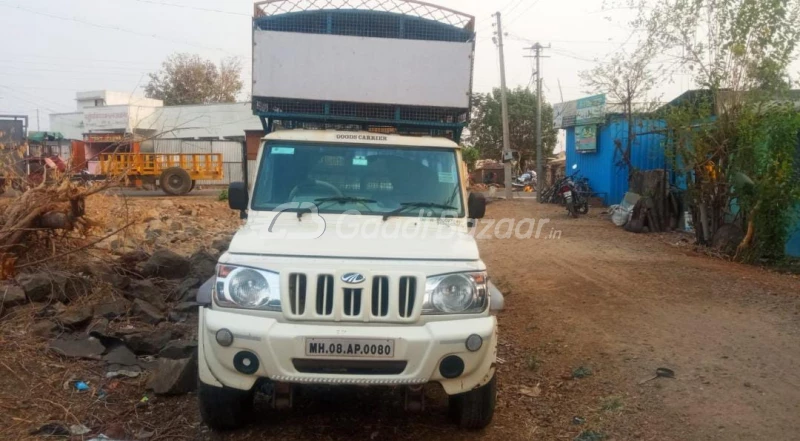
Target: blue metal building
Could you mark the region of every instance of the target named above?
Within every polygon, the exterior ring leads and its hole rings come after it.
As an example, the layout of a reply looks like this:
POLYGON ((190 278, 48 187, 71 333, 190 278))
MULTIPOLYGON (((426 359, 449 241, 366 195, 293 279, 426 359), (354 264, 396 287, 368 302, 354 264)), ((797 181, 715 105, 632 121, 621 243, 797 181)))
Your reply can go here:
MULTIPOLYGON (((620 115, 611 114, 605 117, 605 122, 597 126, 596 135, 596 149, 578 149, 576 132, 580 127, 566 127, 566 157, 568 174, 573 165, 577 164, 580 175, 587 177, 596 196, 601 197, 606 205, 618 204, 628 190, 628 171, 623 162, 623 153, 627 145, 628 133, 628 122, 620 115)), ((634 167, 640 170, 666 169, 667 163, 664 146, 663 122, 656 120, 646 120, 638 122, 634 128, 634 140, 631 151, 631 162, 634 167)))

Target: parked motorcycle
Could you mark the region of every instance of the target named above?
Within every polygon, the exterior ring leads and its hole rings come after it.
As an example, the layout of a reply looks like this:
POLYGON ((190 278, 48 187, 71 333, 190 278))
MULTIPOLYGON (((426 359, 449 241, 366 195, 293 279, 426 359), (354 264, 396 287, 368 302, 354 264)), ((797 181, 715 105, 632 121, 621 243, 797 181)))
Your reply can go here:
POLYGON ((588 201, 588 195, 583 187, 588 187, 588 181, 586 178, 576 179, 577 175, 577 165, 573 165, 572 169, 575 171, 572 175, 561 180, 559 184, 559 193, 568 212, 573 218, 577 218, 579 214, 587 214, 589 210, 588 201))

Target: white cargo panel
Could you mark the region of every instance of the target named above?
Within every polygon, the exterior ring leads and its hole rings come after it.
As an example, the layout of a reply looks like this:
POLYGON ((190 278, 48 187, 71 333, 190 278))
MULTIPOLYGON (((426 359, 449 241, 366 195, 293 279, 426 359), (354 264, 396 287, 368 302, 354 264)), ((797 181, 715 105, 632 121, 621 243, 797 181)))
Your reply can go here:
POLYGON ((337 35, 266 31, 256 30, 254 36, 253 83, 253 96, 260 97, 398 105, 461 108, 468 108, 471 87, 473 42, 449 42, 358 37, 337 35))

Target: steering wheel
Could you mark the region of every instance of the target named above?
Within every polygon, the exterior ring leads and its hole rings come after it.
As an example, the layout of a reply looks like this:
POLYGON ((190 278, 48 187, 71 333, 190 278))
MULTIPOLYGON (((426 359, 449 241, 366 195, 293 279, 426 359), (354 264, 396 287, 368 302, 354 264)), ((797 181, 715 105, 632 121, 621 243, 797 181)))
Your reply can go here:
POLYGON ((328 182, 315 180, 310 180, 299 184, 290 192, 289 199, 292 200, 300 193, 313 193, 313 189, 317 188, 329 193, 331 193, 338 197, 344 197, 344 194, 336 187, 328 182))

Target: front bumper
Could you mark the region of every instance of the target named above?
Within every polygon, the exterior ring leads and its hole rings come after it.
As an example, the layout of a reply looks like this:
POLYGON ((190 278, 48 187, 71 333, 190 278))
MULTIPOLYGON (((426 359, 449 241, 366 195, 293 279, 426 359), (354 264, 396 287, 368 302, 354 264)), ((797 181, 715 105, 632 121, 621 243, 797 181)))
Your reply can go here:
POLYGON ((251 390, 258 378, 267 378, 278 382, 312 384, 390 385, 418 385, 433 381, 441 384, 447 394, 452 395, 468 391, 488 383, 494 375, 497 343, 496 320, 493 316, 458 320, 433 322, 418 326, 357 326, 341 323, 319 325, 315 324, 281 323, 273 319, 202 308, 200 316, 198 337, 200 361, 199 376, 203 383, 220 387, 224 386, 242 390, 251 390), (360 375, 298 372, 292 360, 308 360, 305 351, 305 338, 376 339, 395 339, 395 360, 404 360, 407 366, 400 374, 384 375, 360 375), (234 369, 234 356, 241 351, 248 351, 258 356, 259 369, 253 375, 245 375, 234 369), (439 372, 440 361, 449 355, 458 355, 464 362, 464 372, 455 379, 446 379, 439 372), (234 333, 234 343, 229 347, 220 346, 216 341, 216 332, 224 328, 234 333), (472 333, 483 337, 483 345, 477 352, 469 352, 465 346, 465 341, 472 333))

